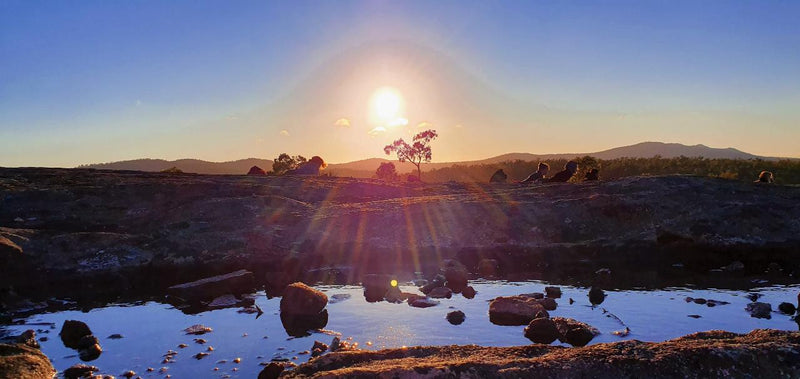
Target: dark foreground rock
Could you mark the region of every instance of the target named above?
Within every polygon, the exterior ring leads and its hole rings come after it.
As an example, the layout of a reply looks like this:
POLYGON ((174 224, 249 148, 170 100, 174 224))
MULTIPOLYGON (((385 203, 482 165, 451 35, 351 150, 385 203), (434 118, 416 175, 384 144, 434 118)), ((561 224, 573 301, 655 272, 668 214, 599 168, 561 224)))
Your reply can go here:
POLYGON ((510 347, 450 346, 425 347, 334 353, 324 355, 283 374, 286 378, 329 377, 369 378, 376 377, 409 378, 444 378, 448 377, 471 378, 516 378, 525 377, 548 378, 638 378, 649 377, 672 378, 740 377, 781 378, 800 377, 800 332, 768 330, 756 330, 744 335, 721 331, 702 332, 660 343, 648 343, 635 340, 600 344, 577 348, 542 345, 510 347))
POLYGON ((56 371, 47 357, 38 349, 22 344, 0 344, 0 379, 17 379, 21 378, 40 379, 51 379, 55 376, 56 371))

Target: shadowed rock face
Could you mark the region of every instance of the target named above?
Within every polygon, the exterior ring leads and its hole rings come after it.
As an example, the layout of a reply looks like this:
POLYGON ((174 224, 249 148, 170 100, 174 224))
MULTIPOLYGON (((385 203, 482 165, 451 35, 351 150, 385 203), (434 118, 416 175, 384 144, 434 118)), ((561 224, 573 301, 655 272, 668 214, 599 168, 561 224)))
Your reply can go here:
POLYGON ((535 377, 540 378, 633 378, 656 377, 693 378, 718 377, 799 377, 800 371, 800 332, 789 332, 770 330, 756 330, 745 335, 719 331, 698 333, 662 343, 647 343, 634 340, 576 348, 542 345, 511 347, 447 346, 333 353, 322 356, 283 374, 286 378, 331 377, 370 378, 375 377, 412 378, 443 378, 447 377, 476 378, 492 377, 503 378, 535 377))
POLYGON ((545 273, 559 279, 607 267, 614 270, 636 268, 631 285, 640 285, 680 262, 684 269, 702 273, 740 260, 744 265, 741 275, 763 272, 771 262, 779 264, 785 276, 798 269, 800 249, 800 187, 767 186, 709 178, 681 176, 627 178, 611 182, 528 186, 448 183, 414 185, 348 178, 175 175, 153 173, 55 169, 0 169, 0 235, 23 250, 0 267, 0 287, 13 286, 17 292, 59 292, 77 286, 86 294, 105 291, 130 292, 131 288, 160 290, 175 284, 246 268, 261 280, 266 272, 285 272, 284 257, 295 251, 297 275, 309 275, 314 267, 343 266, 352 267, 344 279, 355 283, 364 272, 392 273, 400 270, 432 272, 439 269, 443 259, 455 258, 474 274, 482 260, 489 259, 506 275, 521 271, 545 273), (44 275, 28 275, 33 268, 44 275))

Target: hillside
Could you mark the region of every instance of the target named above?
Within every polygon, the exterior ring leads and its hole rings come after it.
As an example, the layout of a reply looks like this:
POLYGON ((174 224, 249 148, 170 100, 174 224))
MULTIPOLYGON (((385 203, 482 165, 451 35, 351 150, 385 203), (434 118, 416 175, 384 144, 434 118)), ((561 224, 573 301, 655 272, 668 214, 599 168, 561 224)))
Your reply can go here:
MULTIPOLYGON (((756 156, 733 148, 714 148, 703 145, 690 146, 676 143, 650 142, 643 142, 637 144, 609 149, 597 152, 579 153, 536 154, 528 153, 509 153, 480 160, 453 162, 435 162, 422 165, 423 172, 458 165, 478 165, 520 160, 531 161, 572 159, 576 157, 590 156, 600 159, 614 159, 626 157, 635 158, 650 158, 658 155, 664 158, 689 157, 701 157, 709 159, 756 159, 775 160, 776 158, 756 156)), ((108 163, 83 165, 79 168, 86 168, 156 172, 175 167, 187 173, 214 174, 245 174, 254 164, 268 171, 272 168, 272 160, 251 158, 227 162, 211 162, 194 159, 184 159, 172 161, 157 159, 141 159, 108 163)), ((334 176, 347 177, 371 177, 382 162, 393 162, 400 173, 411 173, 416 167, 409 163, 400 163, 393 159, 377 158, 370 158, 353 162, 329 164, 327 171, 334 176)))

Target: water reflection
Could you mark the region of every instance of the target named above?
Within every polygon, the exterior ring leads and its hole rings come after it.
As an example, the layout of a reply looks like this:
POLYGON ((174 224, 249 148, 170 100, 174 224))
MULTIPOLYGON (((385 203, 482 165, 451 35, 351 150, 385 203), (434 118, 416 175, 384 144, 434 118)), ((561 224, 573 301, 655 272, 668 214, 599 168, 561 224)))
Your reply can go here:
MULTIPOLYGON (((37 337, 51 337, 39 343, 60 371, 81 362, 74 349, 66 348, 54 335, 59 330, 35 325, 62 325, 65 320, 79 320, 87 323, 103 348, 103 354, 91 362, 105 374, 118 375, 125 371, 145 372, 150 366, 158 372, 162 366, 172 377, 255 377, 261 369, 273 359, 299 363, 307 360, 315 340, 328 344, 339 334, 342 341, 359 342, 359 348, 370 349, 420 345, 476 344, 487 346, 525 345, 531 343, 523 334, 524 326, 498 326, 490 323, 488 313, 489 301, 497 297, 544 291, 545 283, 536 281, 525 282, 471 281, 470 285, 477 290, 473 300, 462 296, 439 299, 440 304, 430 308, 414 308, 405 303, 368 302, 361 286, 316 286, 328 296, 325 323, 295 328, 296 319, 281 317, 279 310, 280 298, 267 298, 263 292, 258 294, 255 303, 264 313, 261 317, 232 308, 186 314, 168 304, 151 302, 134 305, 112 305, 87 311, 71 310, 33 315, 5 328, 17 335, 28 329, 37 329, 37 337), (210 326, 214 331, 202 336, 206 343, 198 344, 183 329, 195 324, 210 326), (464 312, 464 322, 456 326, 448 321, 448 314, 456 311, 464 312), (170 362, 161 364, 169 350, 177 352, 170 362), (202 351, 210 355, 200 361, 190 358, 202 351), (107 338, 120 333, 124 338, 107 338), (240 363, 233 363, 234 358, 241 358, 240 363)), ((588 297, 589 289, 560 285, 561 297, 550 316, 572 318, 593 326, 601 332, 590 343, 611 342, 627 339, 663 341, 695 332, 716 329, 745 333, 757 328, 799 330, 800 325, 789 316, 773 311, 771 320, 752 318, 745 310, 751 292, 759 294, 758 301, 772 304, 774 309, 782 302, 795 302, 800 285, 767 287, 744 291, 710 289, 670 288, 655 291, 606 289, 603 303, 593 307, 588 297), (715 306, 685 301, 687 297, 709 299, 720 303, 715 306)), ((416 286, 400 284, 401 292, 417 292, 416 286)))

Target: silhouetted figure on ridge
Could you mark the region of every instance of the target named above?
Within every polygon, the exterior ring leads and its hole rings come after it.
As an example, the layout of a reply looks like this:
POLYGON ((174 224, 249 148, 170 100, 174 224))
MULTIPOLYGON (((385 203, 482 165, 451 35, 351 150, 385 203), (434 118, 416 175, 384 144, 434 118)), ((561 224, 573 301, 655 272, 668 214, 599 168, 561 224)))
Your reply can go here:
POLYGON ((759 183, 773 183, 774 181, 774 176, 772 172, 768 171, 762 171, 759 175, 758 179, 754 182, 759 183))
POLYGON ((527 184, 545 180, 550 167, 547 163, 539 163, 537 171, 530 175, 519 183, 527 184))
POLYGON ((578 170, 578 163, 574 161, 569 161, 565 166, 564 170, 557 173, 551 178, 545 181, 549 183, 558 182, 566 182, 573 177, 578 170))
POLYGON ((599 171, 597 168, 593 168, 587 172, 584 178, 585 181, 595 181, 599 180, 599 171))

